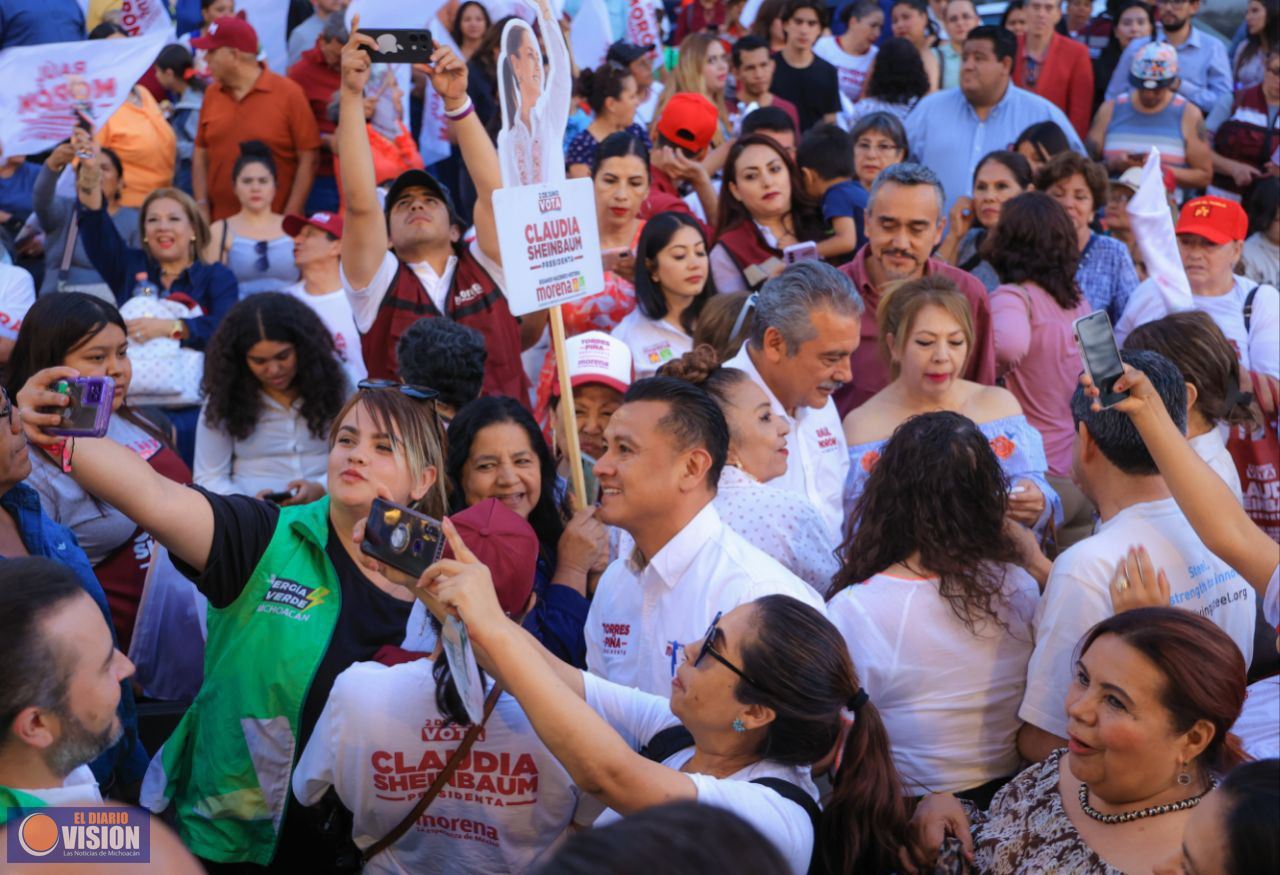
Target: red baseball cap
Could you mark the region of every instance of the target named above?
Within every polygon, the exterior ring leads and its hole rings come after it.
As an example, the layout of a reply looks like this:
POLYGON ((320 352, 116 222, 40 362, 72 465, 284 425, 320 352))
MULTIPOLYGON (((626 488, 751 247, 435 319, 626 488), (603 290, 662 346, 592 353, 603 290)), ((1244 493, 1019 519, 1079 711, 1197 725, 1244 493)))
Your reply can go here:
MULTIPOLYGON (((528 522, 496 499, 489 498, 448 517, 468 547, 490 571, 499 603, 506 614, 516 618, 523 613, 533 587, 539 549, 537 536, 528 522)), ((446 544, 444 558, 454 558, 451 548, 446 544)))
POLYGON ((708 146, 715 134, 719 123, 718 111, 709 99, 698 93, 682 92, 674 95, 664 109, 657 125, 658 133, 667 140, 696 154, 708 146))
POLYGON ((328 233, 335 238, 341 239, 343 231, 343 218, 338 214, 321 211, 314 213, 309 217, 292 214, 285 217, 282 224, 285 233, 291 237, 296 237, 305 225, 310 225, 328 233))
POLYGON ((1175 230, 1177 234, 1193 234, 1201 236, 1216 244, 1245 240, 1248 233, 1248 218, 1243 208, 1236 202, 1213 196, 1203 196, 1189 201, 1182 207, 1175 230))
POLYGON ((255 30, 247 21, 238 16, 224 16, 209 24, 205 35, 193 38, 191 42, 192 48, 207 51, 225 47, 256 55, 259 48, 259 40, 255 30))

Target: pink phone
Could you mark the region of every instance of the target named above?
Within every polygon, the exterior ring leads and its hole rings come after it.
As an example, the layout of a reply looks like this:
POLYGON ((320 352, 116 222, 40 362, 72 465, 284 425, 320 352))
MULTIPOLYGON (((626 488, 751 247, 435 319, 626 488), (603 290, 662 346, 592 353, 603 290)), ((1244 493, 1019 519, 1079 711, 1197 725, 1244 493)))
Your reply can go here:
POLYGON ((812 241, 802 241, 784 248, 783 253, 783 260, 788 266, 804 260, 818 259, 817 247, 816 243, 812 241))

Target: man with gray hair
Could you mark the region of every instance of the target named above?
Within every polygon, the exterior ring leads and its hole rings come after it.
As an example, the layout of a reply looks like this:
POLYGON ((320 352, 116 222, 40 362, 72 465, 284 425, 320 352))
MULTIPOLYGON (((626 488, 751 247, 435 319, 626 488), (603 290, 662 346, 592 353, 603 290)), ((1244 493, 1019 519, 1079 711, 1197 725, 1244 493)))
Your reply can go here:
POLYGON ((769 484, 804 495, 818 511, 835 543, 840 542, 844 519, 842 493, 848 469, 848 455, 841 422, 832 396, 851 379, 851 357, 859 345, 864 303, 846 277, 823 261, 805 261, 792 265, 766 283, 753 298, 755 311, 750 336, 739 352, 724 365, 743 371, 764 390, 775 414, 789 424, 787 473, 769 484))
POLYGON ((970 303, 975 339, 965 364, 963 378, 991 385, 996 379, 995 356, 988 295, 982 282, 967 272, 930 256, 944 234, 944 190, 933 170, 919 164, 905 162, 885 168, 873 183, 865 216, 865 231, 868 241, 848 263, 839 268, 853 283, 865 304, 861 328, 861 349, 853 356, 853 377, 835 398, 841 418, 890 383, 889 369, 878 354, 878 328, 875 314, 885 285, 935 274, 951 280, 970 303))

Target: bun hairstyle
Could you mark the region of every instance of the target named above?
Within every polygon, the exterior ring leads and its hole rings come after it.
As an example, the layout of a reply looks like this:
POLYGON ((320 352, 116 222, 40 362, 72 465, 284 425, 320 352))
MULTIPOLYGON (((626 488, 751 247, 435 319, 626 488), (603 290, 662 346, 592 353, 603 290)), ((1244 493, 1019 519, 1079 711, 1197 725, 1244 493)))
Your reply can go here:
POLYGON ((245 167, 255 163, 260 164, 267 168, 273 180, 278 182, 277 167, 269 147, 260 140, 249 140, 241 143, 239 149, 239 155, 233 166, 232 180, 237 180, 245 167))
POLYGON ((617 99, 621 96, 628 78, 635 79, 629 69, 615 62, 607 62, 594 69, 585 69, 580 72, 578 82, 578 91, 587 101, 593 112, 598 115, 603 112, 607 99, 617 99))
POLYGON ((659 368, 658 375, 677 378, 698 386, 712 396, 723 411, 731 405, 728 394, 733 387, 749 378, 745 372, 738 369, 721 366, 719 356, 714 348, 708 344, 700 344, 691 351, 659 368))
POLYGON ((1125 350, 1146 350, 1158 353, 1172 361, 1182 373, 1184 380, 1195 388, 1197 396, 1193 406, 1211 427, 1224 420, 1231 425, 1253 425, 1255 421, 1251 395, 1240 391, 1240 374, 1239 361, 1232 346, 1212 318, 1202 311, 1193 310, 1174 314, 1138 326, 1127 337, 1124 344, 1125 350))

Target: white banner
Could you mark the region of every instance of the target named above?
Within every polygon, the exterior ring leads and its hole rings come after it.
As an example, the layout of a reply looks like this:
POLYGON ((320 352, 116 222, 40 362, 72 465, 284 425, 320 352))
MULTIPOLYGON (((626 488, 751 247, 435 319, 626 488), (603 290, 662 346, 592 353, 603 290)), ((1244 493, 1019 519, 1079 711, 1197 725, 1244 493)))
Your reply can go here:
POLYGON ((570 40, 574 58, 577 62, 580 69, 594 69, 604 63, 609 46, 613 41, 609 13, 604 0, 583 0, 573 21, 570 33, 570 40))
POLYGON ((75 109, 82 106, 99 127, 123 104, 135 82, 144 74, 169 39, 169 33, 159 30, 129 39, 82 41, 19 47, 0 51, 0 118, 0 150, 5 155, 27 155, 43 151, 70 137, 76 120, 75 109))
POLYGON ((270 69, 281 76, 287 73, 287 24, 288 4, 275 0, 237 0, 236 7, 237 12, 243 12, 246 19, 254 28, 258 35, 261 55, 270 69))
POLYGON ((656 15, 656 10, 653 0, 628 0, 626 40, 634 45, 643 46, 652 44, 656 47, 650 54, 650 60, 656 65, 660 57, 661 35, 656 15))
POLYGON ((171 37, 175 36, 175 25, 168 12, 164 0, 120 0, 118 7, 120 11, 119 23, 128 31, 130 36, 136 36, 161 30, 171 37))
POLYGON ((511 312, 518 317, 603 291, 604 285, 593 182, 586 177, 545 184, 499 189, 493 193, 494 215, 500 217, 497 226, 505 283, 504 290, 511 312))

